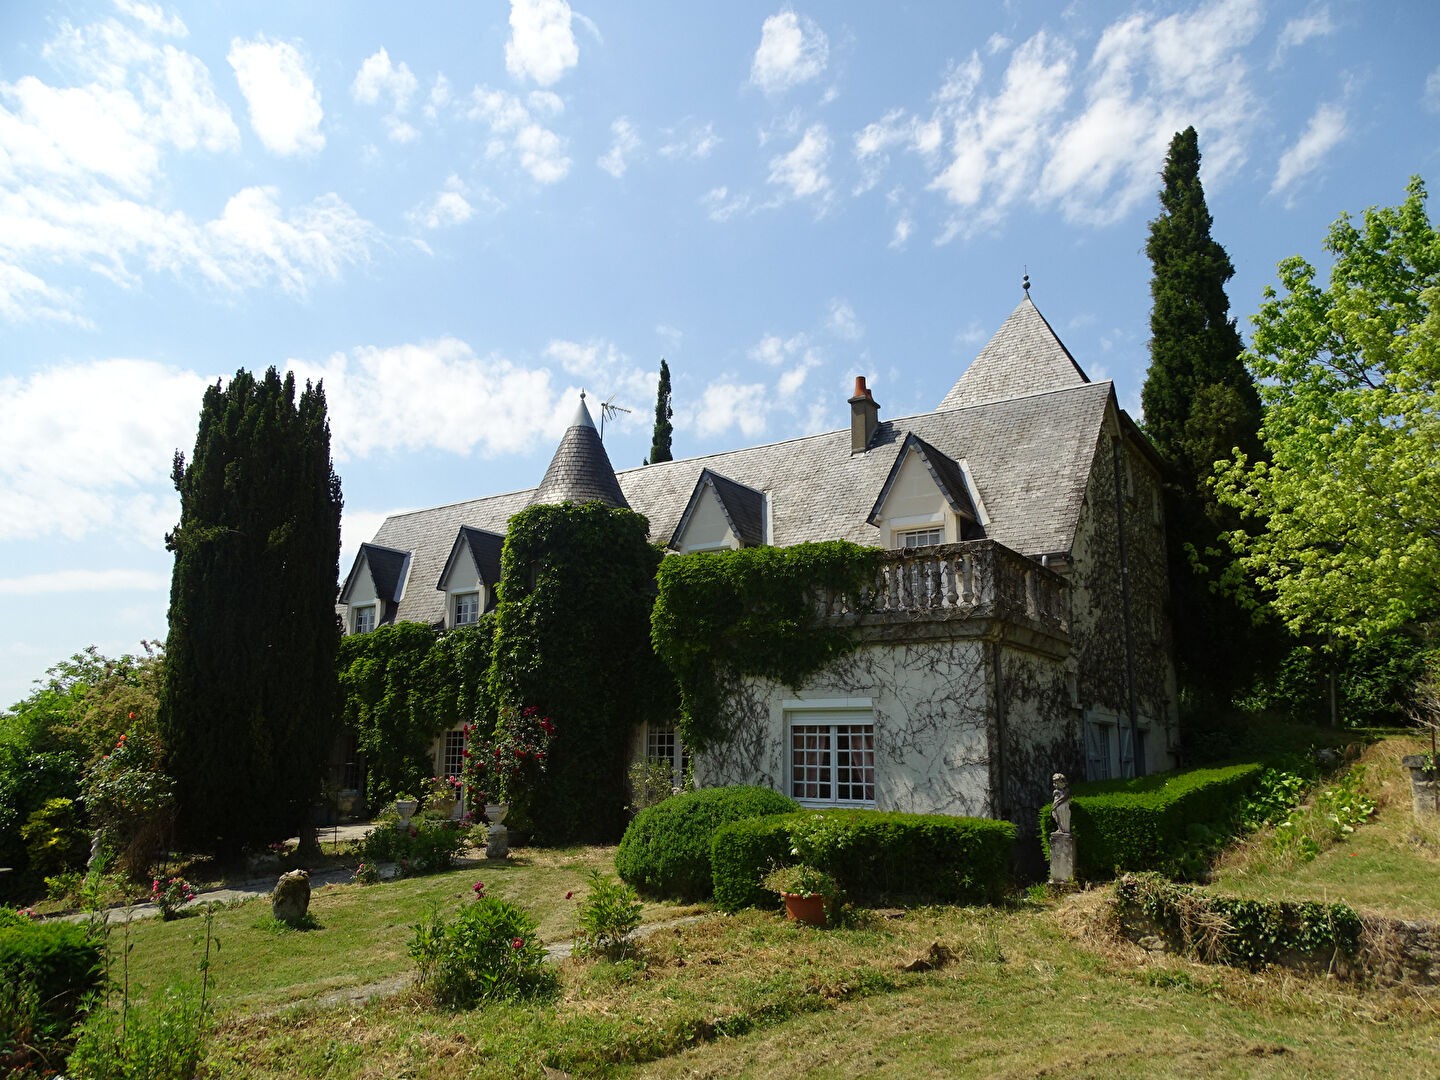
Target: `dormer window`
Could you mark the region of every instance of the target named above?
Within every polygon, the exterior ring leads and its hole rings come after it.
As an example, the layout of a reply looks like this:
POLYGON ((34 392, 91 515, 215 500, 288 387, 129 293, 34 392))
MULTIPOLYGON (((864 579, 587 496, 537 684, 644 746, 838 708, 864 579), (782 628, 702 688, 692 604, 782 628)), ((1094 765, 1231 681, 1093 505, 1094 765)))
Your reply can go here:
POLYGON ((456 627, 477 623, 480 613, 480 597, 478 592, 459 593, 454 596, 454 613, 453 622, 456 627))
POLYGON ((931 528, 911 529, 895 533, 896 547, 908 549, 932 546, 941 544, 944 539, 944 531, 942 527, 936 526, 931 528))
POLYGON ((352 607, 353 623, 352 632, 356 634, 367 633, 374 630, 376 625, 376 608, 374 604, 352 607))
POLYGON ((760 545, 768 542, 768 501, 764 493, 704 468, 667 546, 678 552, 720 551, 760 545))

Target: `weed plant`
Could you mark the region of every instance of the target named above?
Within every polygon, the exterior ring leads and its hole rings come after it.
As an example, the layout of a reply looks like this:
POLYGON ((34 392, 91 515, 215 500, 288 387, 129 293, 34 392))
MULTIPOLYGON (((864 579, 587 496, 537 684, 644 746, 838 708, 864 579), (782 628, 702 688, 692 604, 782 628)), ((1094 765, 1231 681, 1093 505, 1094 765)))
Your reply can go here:
POLYGON ((594 869, 589 876, 586 897, 580 908, 579 924, 574 941, 575 954, 583 956, 602 956, 612 961, 618 961, 630 955, 634 945, 634 935, 640 925, 643 906, 634 889, 609 874, 594 869))
POLYGON ((437 1005, 450 1010, 468 1009, 488 1001, 519 1001, 552 997, 558 986, 555 970, 546 962, 544 945, 536 937, 537 921, 520 906, 505 900, 484 895, 483 887, 476 890, 477 899, 462 908, 453 920, 445 920, 436 909, 428 921, 414 925, 409 951, 417 966, 420 985, 437 1005))

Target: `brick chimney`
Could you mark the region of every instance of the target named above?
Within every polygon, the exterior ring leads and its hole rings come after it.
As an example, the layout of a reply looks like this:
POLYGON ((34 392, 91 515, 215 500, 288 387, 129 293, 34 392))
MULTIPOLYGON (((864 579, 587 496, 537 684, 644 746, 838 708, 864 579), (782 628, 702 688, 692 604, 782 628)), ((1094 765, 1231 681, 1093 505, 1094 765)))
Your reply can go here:
POLYGON ((855 378, 854 396, 849 399, 851 410, 852 455, 867 452, 877 426, 879 408, 866 384, 866 378, 862 375, 855 378))

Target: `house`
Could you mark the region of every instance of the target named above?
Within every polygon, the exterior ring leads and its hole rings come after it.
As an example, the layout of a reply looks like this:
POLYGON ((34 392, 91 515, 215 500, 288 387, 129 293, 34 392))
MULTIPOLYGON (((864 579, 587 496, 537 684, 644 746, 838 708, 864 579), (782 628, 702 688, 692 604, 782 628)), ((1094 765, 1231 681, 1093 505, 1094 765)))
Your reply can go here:
MULTIPOLYGON (((1178 732, 1168 617, 1160 459, 1117 401, 1113 384, 1089 380, 1027 295, 932 412, 886 420, 862 376, 848 402, 835 402, 849 425, 821 434, 614 473, 583 399, 539 487, 390 517, 358 555, 340 596, 348 633, 403 619, 450 627, 472 621, 494 604, 501 543, 508 518, 532 503, 598 500, 645 514, 653 541, 684 552, 839 539, 886 549, 870 612, 859 617, 859 646, 796 689, 748 679, 729 703, 730 737, 693 762, 697 783, 766 783, 811 805, 844 805, 1008 818, 1032 829, 1038 808, 1049 801, 1052 772, 1096 779, 1175 767, 1178 732)), ((637 731, 634 753, 679 763, 682 750, 672 729, 637 731)), ((457 730, 437 748, 436 770, 458 771, 463 740, 457 730)))

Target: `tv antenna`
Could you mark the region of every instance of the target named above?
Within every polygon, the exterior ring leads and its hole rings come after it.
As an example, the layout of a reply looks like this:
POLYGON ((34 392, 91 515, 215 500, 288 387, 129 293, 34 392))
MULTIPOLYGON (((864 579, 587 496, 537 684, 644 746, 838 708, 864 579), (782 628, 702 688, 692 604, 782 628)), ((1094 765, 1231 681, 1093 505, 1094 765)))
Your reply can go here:
POLYGON ((629 414, 633 411, 628 408, 614 404, 614 394, 612 394, 610 400, 600 402, 601 416, 600 438, 603 443, 605 419, 615 413, 624 413, 629 414))

